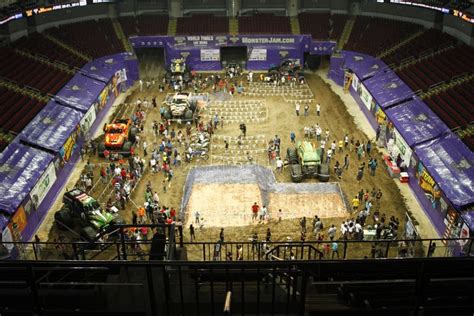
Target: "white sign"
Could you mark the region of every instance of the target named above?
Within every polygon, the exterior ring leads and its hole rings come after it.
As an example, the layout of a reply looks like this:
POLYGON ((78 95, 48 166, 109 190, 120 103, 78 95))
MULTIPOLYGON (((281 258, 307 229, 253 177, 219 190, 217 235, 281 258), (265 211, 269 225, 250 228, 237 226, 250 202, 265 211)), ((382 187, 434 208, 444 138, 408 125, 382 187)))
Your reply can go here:
POLYGON ((248 59, 250 61, 266 61, 267 59, 267 49, 261 48, 253 48, 248 59))
POLYGON ((87 133, 94 122, 96 118, 96 114, 95 112, 96 110, 94 106, 91 106, 91 107, 81 120, 80 124, 81 126, 81 130, 84 135, 87 133))
POLYGON ((119 84, 126 81, 127 79, 126 69, 120 69, 122 70, 118 70, 115 74, 116 79, 117 77, 117 84, 119 84))
POLYGON ((30 196, 36 208, 40 205, 46 195, 54 183, 56 179, 55 168, 52 162, 47 168, 36 184, 34 188, 30 191, 30 196))
POLYGON ((410 147, 408 146, 406 142, 396 129, 394 129, 395 139, 395 144, 398 149, 399 152, 401 157, 407 166, 408 168, 410 165, 411 161, 412 151, 410 147))
POLYGON ((8 226, 7 226, 3 229, 2 234, 2 241, 4 242, 4 246, 11 252, 14 246, 13 241, 13 237, 11 232, 8 226))
POLYGON ((359 84, 360 83, 359 79, 355 73, 354 73, 352 77, 352 87, 355 92, 359 91, 358 90, 359 84))
POLYGON ((360 96, 364 104, 367 108, 369 111, 371 108, 372 97, 371 95, 362 83, 360 85, 360 96))
POLYGON ((220 50, 218 49, 201 49, 200 51, 201 57, 201 61, 219 61, 220 59, 220 50))

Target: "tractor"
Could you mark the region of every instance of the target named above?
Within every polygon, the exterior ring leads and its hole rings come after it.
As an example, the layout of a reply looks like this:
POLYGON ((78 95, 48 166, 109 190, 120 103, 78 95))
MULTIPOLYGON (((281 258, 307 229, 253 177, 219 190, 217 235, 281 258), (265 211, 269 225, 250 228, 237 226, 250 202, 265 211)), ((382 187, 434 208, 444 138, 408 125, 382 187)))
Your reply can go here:
POLYGON ((86 193, 79 189, 75 189, 66 192, 63 197, 63 207, 58 211, 54 215, 56 225, 60 229, 65 230, 65 229, 76 232, 81 238, 89 242, 93 242, 103 235, 110 232, 114 225, 124 223, 124 221, 120 215, 107 212, 102 209, 96 200, 86 193))
POLYGON ((292 181, 296 183, 300 182, 305 178, 313 177, 318 178, 320 182, 325 182, 329 181, 329 168, 327 164, 322 164, 321 149, 315 149, 310 141, 304 141, 302 142, 298 142, 296 148, 287 148, 287 159, 290 169, 292 181))
POLYGON ((104 151, 107 150, 110 152, 120 154, 125 157, 132 155, 132 147, 136 140, 137 129, 133 125, 132 119, 117 119, 109 124, 105 124, 103 129, 105 133, 104 142, 99 144, 98 148, 98 152, 99 156, 104 156, 104 151))

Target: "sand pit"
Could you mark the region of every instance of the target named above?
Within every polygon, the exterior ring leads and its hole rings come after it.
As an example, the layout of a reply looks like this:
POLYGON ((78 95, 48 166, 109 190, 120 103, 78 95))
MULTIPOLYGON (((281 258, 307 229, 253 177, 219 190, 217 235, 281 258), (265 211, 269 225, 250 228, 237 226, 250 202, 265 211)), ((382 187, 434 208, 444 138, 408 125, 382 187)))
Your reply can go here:
POLYGON ((340 195, 336 193, 269 193, 269 210, 272 217, 277 218, 278 210, 282 209, 282 219, 289 219, 300 218, 304 216, 308 218, 313 218, 316 214, 321 218, 325 218, 344 217, 348 215, 340 195))
POLYGON ((210 183, 206 184, 200 183, 195 183, 192 188, 192 192, 186 210, 186 227, 194 220, 194 211, 199 210, 204 227, 216 227, 245 226, 251 224, 251 205, 255 202, 262 206, 262 200, 260 190, 257 184, 226 184, 210 183))

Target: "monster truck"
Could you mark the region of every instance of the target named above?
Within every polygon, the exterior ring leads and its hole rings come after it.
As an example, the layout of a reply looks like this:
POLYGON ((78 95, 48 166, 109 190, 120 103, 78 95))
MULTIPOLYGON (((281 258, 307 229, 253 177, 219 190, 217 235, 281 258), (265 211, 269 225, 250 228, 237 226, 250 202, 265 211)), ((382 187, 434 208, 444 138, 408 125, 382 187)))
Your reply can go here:
POLYGON ((105 135, 104 142, 99 144, 98 148, 98 152, 99 156, 103 156, 106 149, 110 152, 115 152, 120 154, 123 156, 130 156, 132 152, 132 147, 136 140, 137 129, 133 125, 132 119, 115 119, 112 123, 104 125, 104 129, 105 135))
POLYGON ((298 142, 296 148, 287 148, 287 159, 290 169, 292 181, 296 183, 301 182, 306 177, 314 177, 319 179, 319 181, 326 182, 329 180, 329 168, 327 164, 321 163, 321 149, 315 149, 309 141, 298 142))
POLYGON ((162 114, 165 119, 180 119, 186 122, 193 120, 194 112, 198 110, 199 104, 199 98, 195 97, 192 93, 186 92, 180 92, 173 95, 168 95, 163 102, 166 106, 162 114))
POLYGON ((83 239, 89 242, 94 242, 101 236, 107 233, 109 233, 115 224, 123 224, 124 222, 121 216, 117 214, 112 214, 102 210, 98 202, 86 193, 78 189, 73 189, 73 190, 66 192, 63 197, 63 207, 58 211, 54 215, 56 225, 60 229, 67 229, 76 232, 83 239))
POLYGON ((276 74, 280 73, 278 74, 285 76, 291 75, 295 75, 299 79, 300 76, 303 76, 301 69, 300 64, 293 60, 289 59, 282 61, 280 65, 276 66, 271 66, 269 70, 268 71, 269 75, 276 74))
POLYGON ((189 69, 185 62, 184 58, 182 58, 172 59, 169 69, 166 73, 165 76, 166 81, 169 82, 175 80, 176 80, 180 77, 185 82, 189 82, 191 79, 191 74, 189 69))

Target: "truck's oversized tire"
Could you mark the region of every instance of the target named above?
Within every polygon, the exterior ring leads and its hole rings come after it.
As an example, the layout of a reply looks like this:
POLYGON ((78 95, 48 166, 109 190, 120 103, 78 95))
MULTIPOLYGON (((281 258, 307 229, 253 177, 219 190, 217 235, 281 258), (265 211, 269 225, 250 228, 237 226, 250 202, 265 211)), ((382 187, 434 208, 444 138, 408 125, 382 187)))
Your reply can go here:
POLYGON ((329 169, 329 165, 327 164, 320 164, 318 168, 318 180, 322 182, 328 182, 330 177, 329 169))
POLYGON ((131 149, 133 145, 131 141, 126 141, 122 147, 122 156, 127 157, 131 155, 131 149))
POLYGON ((303 180, 303 176, 302 172, 301 165, 297 164, 293 164, 291 165, 290 166, 291 178, 294 183, 298 183, 302 181, 303 180))
POLYGON ((287 157, 288 163, 291 165, 300 163, 298 161, 296 150, 293 148, 287 148, 287 157))
POLYGON ((68 208, 64 207, 63 208, 56 212, 54 216, 56 225, 60 230, 66 230, 66 226, 70 228, 73 226, 73 219, 68 208))
POLYGON ((189 105, 189 109, 193 112, 195 112, 197 105, 197 101, 194 99, 190 101, 189 105))
POLYGON ((98 146, 98 154, 101 158, 102 157, 104 156, 104 152, 106 148, 105 149, 105 144, 103 143, 99 143, 98 146))
POLYGON ((91 226, 86 226, 81 229, 80 234, 81 238, 89 242, 91 242, 95 241, 98 231, 94 228, 91 226))
POLYGON ((184 120, 189 121, 191 121, 193 117, 193 111, 189 109, 187 109, 184 114, 184 120))
POLYGON ((166 109, 165 109, 163 113, 163 118, 167 120, 171 119, 172 117, 171 113, 166 109))
POLYGON ((136 127, 131 127, 129 133, 128 138, 133 144, 136 140, 136 136, 138 132, 136 127))

